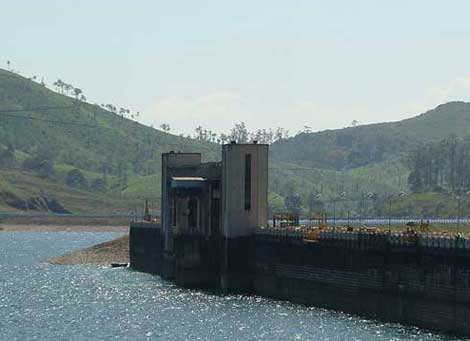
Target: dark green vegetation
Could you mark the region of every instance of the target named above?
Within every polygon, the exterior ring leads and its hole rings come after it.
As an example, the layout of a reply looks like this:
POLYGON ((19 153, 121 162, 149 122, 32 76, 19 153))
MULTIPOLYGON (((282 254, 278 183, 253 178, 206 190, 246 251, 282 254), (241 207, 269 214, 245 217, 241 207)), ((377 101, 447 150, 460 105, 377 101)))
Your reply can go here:
MULTIPOLYGON (((409 178, 409 184, 411 189, 415 192, 433 191, 436 192, 468 192, 470 189, 470 138, 456 138, 455 136, 435 142, 429 142, 415 149, 410 155, 408 161, 411 172, 409 178)), ((462 195, 467 193, 458 193, 462 195)))
MULTIPOLYGON (((170 127, 162 122, 162 131, 141 124, 133 120, 128 110, 109 105, 92 105, 85 102, 80 89, 57 87, 56 93, 43 85, 9 72, 0 70, 0 210, 28 210, 100 213, 122 212, 127 214, 136 207, 142 208, 143 199, 150 199, 152 207, 158 207, 160 191, 160 153, 170 151, 201 152, 206 161, 219 159, 220 147, 213 141, 226 142, 231 139, 254 139, 264 142, 276 141, 271 146, 270 179, 270 201, 273 211, 285 210, 298 211, 306 215, 327 211, 332 216, 334 206, 337 216, 357 216, 388 215, 391 206, 393 215, 430 215, 453 216, 456 211, 454 192, 447 189, 436 194, 430 193, 439 189, 428 185, 421 188, 411 185, 412 195, 408 183, 409 170, 421 172, 422 162, 410 163, 420 147, 450 137, 470 137, 470 104, 460 102, 448 103, 417 117, 397 122, 360 126, 316 133, 302 132, 289 139, 285 130, 259 130, 250 134, 242 123, 236 125, 230 134, 219 137, 198 127, 195 138, 176 136, 168 133, 170 127), (407 192, 406 198, 398 198, 399 192, 407 192)), ((462 204, 465 212, 466 203, 463 199, 462 204)))
MULTIPOLYGON (((300 133, 293 138, 279 140, 271 146, 271 156, 274 161, 290 162, 311 171, 309 177, 307 171, 296 171, 301 177, 292 191, 301 194, 304 211, 318 211, 318 209, 310 210, 311 206, 319 205, 332 214, 332 205, 336 206, 337 215, 346 216, 348 211, 353 216, 387 216, 390 212, 394 216, 403 216, 428 217, 432 216, 453 217, 457 216, 457 195, 470 190, 469 168, 470 164, 469 140, 470 132, 470 104, 462 102, 451 102, 440 106, 416 117, 397 122, 385 123, 353 127, 316 133, 300 133), (306 184, 310 178, 316 178, 315 183, 310 187, 306 184), (322 177, 317 175, 323 173, 322 177)), ((461 215, 470 216, 470 196, 461 196, 461 215)), ((296 180, 284 167, 282 176, 292 181, 296 180)), ((281 189, 278 193, 285 196, 287 193, 281 189)))
POLYGON ((453 102, 442 105, 419 116, 397 122, 374 124, 320 132, 311 134, 300 134, 291 139, 279 141, 272 146, 272 154, 275 159, 310 167, 324 168, 340 170, 356 168, 400 158, 406 152, 425 142, 433 141, 454 135, 460 137, 470 136, 470 104, 462 102, 453 102))

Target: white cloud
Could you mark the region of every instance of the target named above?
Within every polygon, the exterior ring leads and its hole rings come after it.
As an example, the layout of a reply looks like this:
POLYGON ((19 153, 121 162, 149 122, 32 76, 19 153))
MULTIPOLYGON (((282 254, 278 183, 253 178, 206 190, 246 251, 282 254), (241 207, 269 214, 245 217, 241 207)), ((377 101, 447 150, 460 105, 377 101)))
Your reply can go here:
POLYGON ((147 122, 151 123, 158 127, 161 123, 169 123, 175 132, 183 132, 187 134, 193 133, 195 127, 200 125, 207 129, 211 129, 217 131, 225 131, 231 128, 234 122, 243 120, 242 113, 244 105, 243 99, 239 94, 230 92, 214 92, 209 94, 201 96, 175 96, 158 99, 155 103, 148 108, 143 115, 143 119, 147 122))
POLYGON ((308 98, 294 99, 288 97, 263 95, 261 90, 255 91, 248 89, 248 94, 226 91, 217 91, 201 95, 184 95, 165 97, 156 100, 142 115, 143 121, 157 127, 164 123, 170 124, 173 133, 193 134, 195 127, 199 126, 218 132, 228 132, 236 122, 244 121, 250 130, 255 130, 261 128, 271 128, 282 127, 294 134, 305 126, 309 126, 315 131, 340 128, 350 125, 352 120, 357 120, 364 124, 395 120, 414 116, 433 108, 440 104, 455 100, 470 100, 470 76, 456 78, 440 86, 429 87, 420 99, 401 104, 395 101, 386 106, 377 107, 377 103, 344 103, 340 101, 333 103, 312 100, 308 98))

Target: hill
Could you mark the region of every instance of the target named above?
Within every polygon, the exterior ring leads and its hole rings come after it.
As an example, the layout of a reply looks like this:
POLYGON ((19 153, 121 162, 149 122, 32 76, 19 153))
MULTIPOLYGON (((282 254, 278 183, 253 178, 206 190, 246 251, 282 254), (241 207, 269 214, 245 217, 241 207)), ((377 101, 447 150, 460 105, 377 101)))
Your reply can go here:
POLYGON ((173 135, 144 125, 105 109, 53 91, 31 80, 4 70, 0 70, 0 209, 22 209, 29 204, 30 209, 47 210, 47 205, 38 203, 48 197, 57 199, 66 211, 80 212, 87 211, 119 211, 127 213, 136 206, 142 206, 142 198, 159 198, 160 154, 167 151, 201 152, 206 160, 216 160, 219 156, 219 147, 215 144, 173 135), (72 170, 78 170, 77 181, 68 181, 67 177, 72 170))
POLYGON ((130 173, 145 173, 147 168, 154 169, 160 158, 161 152, 172 150, 191 151, 200 151, 209 159, 216 157, 217 147, 212 144, 172 135, 146 126, 132 120, 121 117, 96 105, 92 105, 54 92, 30 80, 0 69, 0 112, 2 116, 2 123, 0 127, 0 143, 12 145, 16 150, 26 153, 32 153, 34 148, 45 146, 58 149, 57 160, 81 168, 99 172, 108 167, 110 173, 117 173, 117 167, 129 167, 130 173))
MULTIPOLYGON (((177 136, 143 125, 121 114, 111 106, 93 105, 72 97, 57 93, 34 81, 0 69, 0 210, 27 210, 84 213, 129 213, 142 209, 144 199, 150 199, 152 208, 159 208, 161 153, 170 151, 201 152, 206 161, 219 159, 220 147, 215 143, 177 136)), ((269 199, 273 210, 298 210, 305 214, 337 210, 339 215, 360 215, 372 206, 365 197, 372 192, 383 198, 388 194, 408 190, 407 178, 410 170, 401 162, 401 157, 422 143, 453 135, 470 137, 470 103, 454 102, 442 105, 422 115, 398 122, 384 123, 307 134, 303 133, 288 139, 284 138, 271 145, 269 177, 270 190, 269 199)))
POLYGON ((352 169, 382 162, 399 159, 403 154, 415 148, 422 143, 447 137, 453 135, 462 137, 470 136, 470 103, 460 102, 451 102, 440 106, 416 117, 396 122, 366 125, 335 130, 331 130, 314 133, 302 133, 292 138, 278 141, 273 144, 271 150, 272 159, 314 168, 331 169, 339 170, 352 169))

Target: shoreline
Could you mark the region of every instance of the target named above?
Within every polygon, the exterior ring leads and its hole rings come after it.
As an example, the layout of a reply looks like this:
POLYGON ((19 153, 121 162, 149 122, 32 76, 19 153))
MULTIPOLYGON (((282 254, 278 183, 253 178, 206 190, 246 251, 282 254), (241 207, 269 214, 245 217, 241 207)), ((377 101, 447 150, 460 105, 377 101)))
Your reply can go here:
POLYGON ((0 233, 3 232, 117 232, 128 233, 129 229, 128 225, 77 225, 55 224, 42 225, 32 224, 3 223, 0 223, 0 233))
POLYGON ((99 225, 94 224, 86 225, 50 224, 34 224, 10 223, 4 222, 0 224, 0 239, 3 232, 56 232, 79 233, 100 233, 104 232, 123 233, 123 236, 83 249, 68 252, 60 256, 47 260, 48 263, 58 265, 77 265, 82 264, 111 265, 111 263, 129 263, 129 225, 99 225))
POLYGON ((125 235, 118 238, 98 244, 92 246, 84 249, 69 252, 63 255, 48 260, 48 263, 56 265, 83 265, 81 264, 111 265, 111 263, 129 263, 129 235, 125 235))
POLYGON ((120 226, 129 225, 131 219, 123 217, 99 217, 65 216, 30 216, 32 217, 24 216, 20 216, 16 217, 0 217, 0 224, 23 225, 59 225, 82 226, 86 225, 99 226, 120 226))

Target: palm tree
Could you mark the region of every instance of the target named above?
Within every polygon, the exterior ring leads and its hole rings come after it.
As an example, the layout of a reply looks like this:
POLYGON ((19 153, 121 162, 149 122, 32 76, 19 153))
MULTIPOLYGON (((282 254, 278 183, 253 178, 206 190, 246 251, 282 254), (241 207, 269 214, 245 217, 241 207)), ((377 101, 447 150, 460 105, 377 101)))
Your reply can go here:
POLYGON ((63 94, 64 90, 64 86, 67 85, 60 79, 57 80, 57 81, 52 84, 55 86, 56 86, 57 90, 58 93, 63 94))
POLYGON ((63 86, 63 88, 68 95, 68 92, 73 89, 75 90, 73 86, 70 84, 64 83, 63 86))
POLYGON ((74 88, 73 91, 73 93, 76 99, 78 100, 79 96, 84 92, 82 90, 78 88, 74 88))

